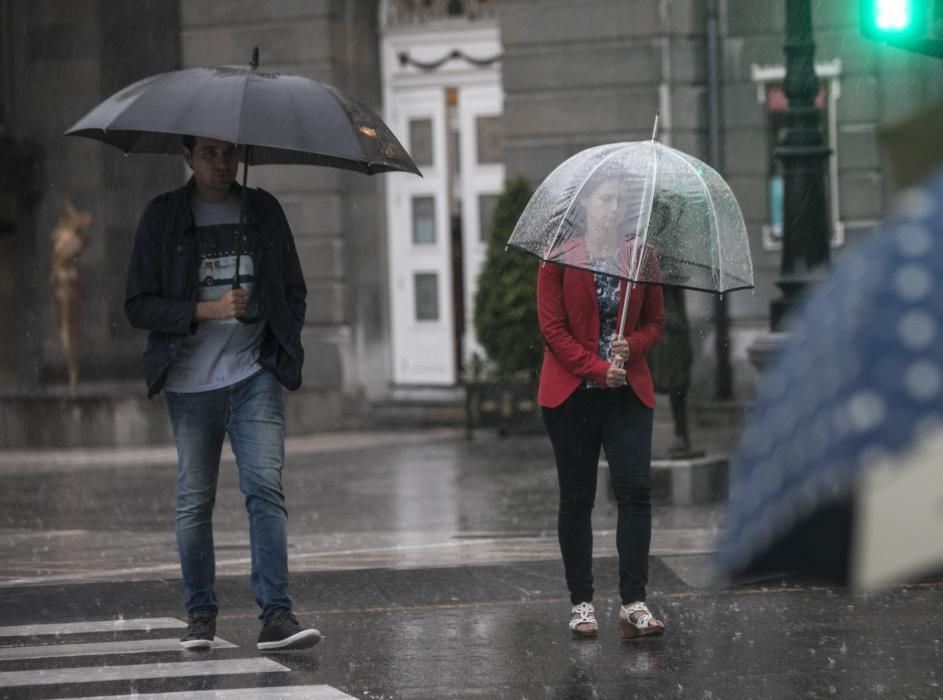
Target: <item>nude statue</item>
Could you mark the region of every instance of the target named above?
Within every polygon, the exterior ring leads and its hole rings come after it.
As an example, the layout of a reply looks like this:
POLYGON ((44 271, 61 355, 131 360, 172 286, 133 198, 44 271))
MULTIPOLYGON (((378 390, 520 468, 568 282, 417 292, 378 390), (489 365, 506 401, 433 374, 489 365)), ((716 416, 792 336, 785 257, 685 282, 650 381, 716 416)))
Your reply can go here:
POLYGON ((53 289, 59 335, 63 348, 68 374, 69 395, 75 396, 79 371, 80 284, 79 278, 78 257, 90 241, 86 231, 94 221, 91 213, 77 210, 67 195, 60 209, 58 222, 51 235, 52 246, 50 279, 53 289))

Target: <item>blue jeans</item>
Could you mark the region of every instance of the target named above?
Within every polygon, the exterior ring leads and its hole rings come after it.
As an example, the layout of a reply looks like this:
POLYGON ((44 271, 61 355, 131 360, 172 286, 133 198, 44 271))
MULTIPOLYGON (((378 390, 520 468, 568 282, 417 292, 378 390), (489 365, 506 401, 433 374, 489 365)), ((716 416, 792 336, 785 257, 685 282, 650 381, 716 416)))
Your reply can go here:
POLYGON ((215 562, 212 521, 223 441, 227 432, 237 463, 240 489, 244 495, 249 519, 252 589, 263 620, 268 622, 277 611, 292 609, 292 603, 287 594, 287 515, 281 480, 284 457, 284 425, 283 390, 273 374, 264 370, 235 384, 221 389, 195 393, 164 392, 178 456, 176 514, 176 534, 187 611, 219 610, 215 589, 215 562))
POLYGON ((645 600, 651 535, 651 448, 654 411, 642 404, 630 386, 616 389, 578 389, 557 408, 542 408, 543 418, 552 444, 557 468, 560 497, 558 516, 558 534, 567 582, 573 604, 592 601, 594 592, 592 568, 593 538, 591 517, 596 493, 600 448, 604 449, 609 465, 609 474, 617 506, 617 524, 616 539, 619 562, 619 588, 623 604, 645 600))

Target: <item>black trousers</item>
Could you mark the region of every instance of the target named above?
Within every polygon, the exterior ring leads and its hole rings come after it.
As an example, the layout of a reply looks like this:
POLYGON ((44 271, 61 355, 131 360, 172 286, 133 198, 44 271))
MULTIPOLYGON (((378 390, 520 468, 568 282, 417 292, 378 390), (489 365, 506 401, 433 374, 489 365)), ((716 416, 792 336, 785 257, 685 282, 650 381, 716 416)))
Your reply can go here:
POLYGON ((610 478, 618 509, 617 544, 619 559, 619 587, 623 604, 645 600, 651 535, 651 454, 653 410, 641 403, 632 389, 628 386, 617 389, 578 389, 559 407, 542 409, 543 419, 554 450, 559 486, 558 534, 567 583, 572 604, 593 600, 592 555, 593 551, 592 512, 596 491, 600 447, 604 449, 609 465, 610 478))

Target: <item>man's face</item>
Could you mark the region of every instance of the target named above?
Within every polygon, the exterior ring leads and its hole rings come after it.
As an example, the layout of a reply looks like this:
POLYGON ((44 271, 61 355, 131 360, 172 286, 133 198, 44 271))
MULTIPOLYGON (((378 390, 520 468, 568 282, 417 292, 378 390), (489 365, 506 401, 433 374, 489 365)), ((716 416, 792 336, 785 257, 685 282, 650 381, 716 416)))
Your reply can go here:
POLYGON ((198 196, 205 201, 218 202, 226 199, 237 174, 239 155, 238 148, 234 144, 198 136, 192 150, 183 147, 184 160, 193 172, 198 196))

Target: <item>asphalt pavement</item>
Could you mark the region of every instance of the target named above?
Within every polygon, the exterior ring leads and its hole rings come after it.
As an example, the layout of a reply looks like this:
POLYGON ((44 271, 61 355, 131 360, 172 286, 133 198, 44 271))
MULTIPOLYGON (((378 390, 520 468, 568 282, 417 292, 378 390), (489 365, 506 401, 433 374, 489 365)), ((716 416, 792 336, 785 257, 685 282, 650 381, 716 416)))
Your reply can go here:
MULTIPOLYGON (((312 651, 260 655, 254 647, 260 624, 248 584, 248 538, 244 510, 230 459, 222 470, 215 522, 221 608, 215 649, 201 654, 177 647, 184 620, 173 534, 173 449, 33 451, 0 455, 0 698, 449 698, 943 698, 942 582, 932 581, 866 594, 800 584, 785 577, 734 585, 712 579, 711 554, 723 525, 723 503, 681 507, 663 503, 655 505, 649 602, 668 624, 664 638, 620 644, 614 542, 615 506, 601 489, 595 512, 598 640, 574 641, 567 630, 568 604, 555 535, 555 472, 545 436, 477 433, 468 441, 460 429, 319 435, 290 440, 285 477, 290 516, 291 591, 298 616, 326 636, 312 651)), ((726 437, 697 436, 712 450, 726 437)))

